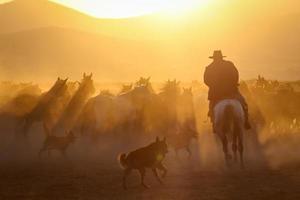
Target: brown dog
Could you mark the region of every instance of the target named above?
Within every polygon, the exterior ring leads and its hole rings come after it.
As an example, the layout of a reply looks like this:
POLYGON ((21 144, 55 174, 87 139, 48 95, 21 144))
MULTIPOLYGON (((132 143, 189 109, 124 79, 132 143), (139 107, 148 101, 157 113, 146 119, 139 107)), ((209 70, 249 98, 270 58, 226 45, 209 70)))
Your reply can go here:
POLYGON ((130 152, 126 157, 126 154, 121 154, 119 158, 119 161, 121 165, 124 169, 123 184, 123 189, 127 189, 126 183, 126 179, 127 177, 133 169, 137 169, 139 172, 141 176, 141 185, 145 187, 145 189, 149 187, 144 183, 144 179, 146 171, 146 168, 151 168, 154 174, 158 181, 162 184, 162 182, 158 174, 157 169, 163 171, 163 176, 161 177, 165 177, 167 173, 167 170, 162 163, 163 159, 164 161, 165 156, 168 152, 168 147, 166 142, 166 138, 160 141, 158 137, 157 137, 155 142, 145 147, 136 150, 132 152, 130 152))
POLYGON ((195 130, 188 128, 183 128, 179 130, 177 134, 170 135, 168 138, 168 142, 171 147, 175 150, 176 156, 178 156, 178 151, 182 149, 185 149, 188 153, 189 157, 191 157, 192 153, 190 149, 190 144, 192 141, 192 139, 198 139, 198 134, 195 130))
POLYGON ((46 151, 48 152, 48 156, 50 155, 50 151, 52 150, 56 150, 60 151, 63 156, 66 156, 66 151, 70 144, 74 143, 75 139, 76 139, 72 131, 70 131, 66 136, 60 137, 48 135, 47 136, 43 145, 39 153, 39 155, 40 157, 42 153, 46 151))

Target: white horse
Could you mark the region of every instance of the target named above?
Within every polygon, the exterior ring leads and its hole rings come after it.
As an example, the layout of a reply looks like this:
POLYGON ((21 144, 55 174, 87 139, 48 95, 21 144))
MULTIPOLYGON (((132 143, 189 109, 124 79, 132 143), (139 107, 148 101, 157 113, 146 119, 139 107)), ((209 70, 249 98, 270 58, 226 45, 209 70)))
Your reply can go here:
POLYGON ((244 130, 245 114, 242 107, 241 103, 237 100, 233 99, 226 99, 217 103, 214 109, 214 124, 217 135, 220 137, 223 146, 223 150, 225 157, 226 164, 229 165, 229 161, 233 158, 232 157, 228 150, 228 144, 231 139, 232 141, 232 149, 234 156, 234 161, 237 162, 237 151, 239 152, 240 158, 240 165, 242 169, 244 167, 243 154, 243 138, 244 130))

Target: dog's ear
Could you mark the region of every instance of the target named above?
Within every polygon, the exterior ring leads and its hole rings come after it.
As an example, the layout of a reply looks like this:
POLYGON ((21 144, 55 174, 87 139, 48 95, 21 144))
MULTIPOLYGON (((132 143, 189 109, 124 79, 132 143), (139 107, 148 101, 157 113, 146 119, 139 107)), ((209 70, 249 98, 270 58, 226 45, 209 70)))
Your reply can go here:
POLYGON ((159 142, 159 137, 157 136, 156 138, 156 142, 159 142))
POLYGON ((166 142, 166 137, 164 137, 163 140, 163 142, 166 142))

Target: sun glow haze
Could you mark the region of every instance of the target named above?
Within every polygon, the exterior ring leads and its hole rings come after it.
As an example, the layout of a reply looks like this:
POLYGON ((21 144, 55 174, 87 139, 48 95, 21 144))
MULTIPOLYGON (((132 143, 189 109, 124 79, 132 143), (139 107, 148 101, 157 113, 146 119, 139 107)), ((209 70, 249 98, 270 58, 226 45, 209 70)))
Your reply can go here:
POLYGON ((175 16, 181 15, 189 11, 198 7, 206 4, 213 0, 108 0, 110 1, 104 0, 93 1, 89 0, 51 0, 53 1, 73 8, 90 15, 95 17, 110 18, 125 18, 142 15, 149 14, 156 12, 161 12, 164 14, 175 16))

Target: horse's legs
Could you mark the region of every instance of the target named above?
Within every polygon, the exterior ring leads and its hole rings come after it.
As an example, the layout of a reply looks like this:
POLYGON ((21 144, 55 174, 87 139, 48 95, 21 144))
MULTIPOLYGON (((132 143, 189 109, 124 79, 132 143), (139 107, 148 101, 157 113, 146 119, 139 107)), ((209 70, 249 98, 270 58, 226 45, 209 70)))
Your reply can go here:
POLYGON ((189 155, 189 159, 190 158, 192 154, 190 148, 188 144, 186 147, 187 148, 185 148, 189 155))
POLYGON ((66 153, 66 149, 62 149, 61 151, 60 149, 61 155, 62 155, 64 159, 68 159, 66 153))
POLYGON ((237 134, 239 133, 235 132, 234 132, 233 136, 232 149, 234 156, 234 162, 237 162, 237 134))
POLYGON ((41 158, 42 153, 47 150, 46 149, 45 147, 42 147, 39 152, 39 158, 41 158))
POLYGON ((223 146, 223 150, 225 158, 226 164, 229 164, 229 160, 231 159, 231 156, 228 152, 228 141, 226 135, 221 133, 222 134, 218 134, 220 135, 223 146))
POLYGON ((28 134, 29 130, 32 124, 32 120, 26 119, 25 118, 24 126, 23 124, 22 131, 25 138, 29 135, 28 134))
POLYGON ((243 152, 244 149, 243 144, 243 136, 241 130, 238 135, 238 149, 240 156, 240 162, 241 168, 244 168, 243 152))
POLYGON ((178 149, 176 148, 174 149, 176 156, 177 160, 178 158, 178 149))

